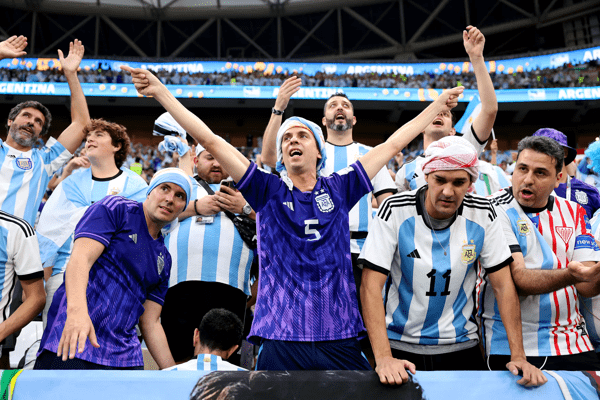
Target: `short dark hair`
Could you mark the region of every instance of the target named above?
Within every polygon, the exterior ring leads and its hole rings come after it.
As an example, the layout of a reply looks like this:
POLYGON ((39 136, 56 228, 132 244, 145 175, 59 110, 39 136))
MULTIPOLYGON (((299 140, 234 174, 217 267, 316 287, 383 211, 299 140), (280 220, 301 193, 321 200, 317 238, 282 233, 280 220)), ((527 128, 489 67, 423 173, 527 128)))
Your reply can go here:
POLYGON ((333 94, 326 100, 326 101, 324 105, 323 114, 325 116, 326 108, 328 101, 334 97, 341 97, 345 98, 349 101, 353 111, 354 111, 352 102, 350 100, 346 94, 342 92, 337 92, 333 94))
POLYGON ((543 136, 528 136, 521 140, 518 145, 517 161, 519 156, 523 150, 528 149, 547 155, 554 159, 556 171, 559 174, 562 170, 564 159, 564 149, 556 140, 543 136))
POLYGON ((128 154, 130 145, 130 140, 127 133, 127 129, 122 125, 104 120, 105 119, 91 119, 90 121, 83 130, 84 135, 87 139, 88 133, 98 130, 108 133, 111 137, 111 144, 116 147, 119 143, 121 145, 120 149, 115 153, 114 157, 117 168, 121 168, 128 154))
POLYGON ((7 121, 6 126, 8 132, 9 129, 8 120, 14 121, 15 119, 24 108, 33 108, 41 112, 44 116, 44 124, 41 131, 40 136, 46 135, 51 124, 52 118, 50 111, 46 107, 40 103, 36 101, 26 101, 18 104, 10 110, 7 121))
POLYGON ((200 337, 200 343, 211 351, 216 350, 227 351, 232 347, 239 344, 242 338, 243 332, 243 324, 238 316, 230 311, 220 308, 210 310, 202 319, 199 327, 200 337))

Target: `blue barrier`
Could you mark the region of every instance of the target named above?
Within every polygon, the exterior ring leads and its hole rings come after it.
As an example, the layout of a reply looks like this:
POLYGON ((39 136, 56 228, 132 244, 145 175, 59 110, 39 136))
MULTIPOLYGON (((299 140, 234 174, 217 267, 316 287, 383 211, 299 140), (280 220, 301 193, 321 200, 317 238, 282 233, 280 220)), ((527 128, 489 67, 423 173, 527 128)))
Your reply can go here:
MULTIPOLYGON (((195 391, 198 399, 209 398, 201 395, 208 391, 206 387, 216 388, 221 380, 221 388, 236 385, 235 396, 225 398, 246 399, 253 398, 274 399, 279 398, 292 399, 351 399, 358 398, 385 399, 389 398, 443 400, 461 400, 472 399, 483 400, 508 399, 513 400, 526 399, 561 400, 568 398, 561 389, 561 385, 566 389, 573 400, 599 400, 595 373, 571 372, 546 373, 549 382, 539 388, 525 388, 515 383, 519 379, 508 372, 456 371, 418 372, 414 377, 415 381, 398 388, 382 385, 374 372, 352 371, 260 372, 217 372, 202 381, 195 391)), ((13 400, 44 399, 76 400, 138 399, 187 399, 197 383, 208 372, 198 371, 23 371, 16 381, 13 400)))

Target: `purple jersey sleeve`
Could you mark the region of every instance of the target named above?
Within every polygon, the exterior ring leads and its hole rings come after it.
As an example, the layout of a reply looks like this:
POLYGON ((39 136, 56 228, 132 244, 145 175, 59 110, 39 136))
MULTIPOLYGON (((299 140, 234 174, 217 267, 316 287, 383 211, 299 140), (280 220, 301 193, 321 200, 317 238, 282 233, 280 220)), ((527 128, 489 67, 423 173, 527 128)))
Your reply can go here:
POLYGON ((327 177, 331 186, 335 187, 336 191, 343 194, 346 199, 348 210, 349 210, 366 194, 374 190, 369 178, 360 161, 356 161, 355 163, 327 177))
POLYGON ((258 212, 266 205, 270 198, 269 194, 276 192, 285 184, 281 179, 274 175, 260 169, 259 169, 255 163, 251 162, 249 167, 244 175, 235 186, 243 193, 244 197, 256 212, 258 212))
POLYGON ((76 227, 74 235, 74 240, 83 237, 91 238, 101 243, 107 248, 110 243, 111 239, 118 230, 125 219, 123 214, 124 208, 118 206, 118 196, 108 196, 100 201, 95 203, 88 208, 79 222, 76 227))

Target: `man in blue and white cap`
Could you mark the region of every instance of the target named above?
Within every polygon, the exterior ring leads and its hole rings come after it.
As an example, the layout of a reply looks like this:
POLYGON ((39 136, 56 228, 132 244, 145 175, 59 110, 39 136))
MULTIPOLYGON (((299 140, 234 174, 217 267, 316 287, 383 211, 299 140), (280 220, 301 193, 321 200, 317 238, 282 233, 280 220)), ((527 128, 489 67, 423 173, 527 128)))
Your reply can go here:
POLYGON ((162 369, 174 364, 159 318, 167 289, 171 266, 171 258, 164 244, 161 229, 176 218, 186 207, 192 191, 190 178, 178 168, 166 168, 155 174, 149 186, 146 201, 140 203, 118 196, 108 196, 90 206, 75 229, 73 250, 65 274, 65 282, 56 292, 48 316, 48 323, 41 342, 35 369, 143 369, 143 358, 135 327, 138 323, 151 354, 162 369))
POLYGON ((350 254, 350 236, 348 213, 361 197, 372 190, 371 180, 384 165, 422 131, 440 112, 455 107, 462 88, 449 89, 443 93, 418 116, 403 126, 384 143, 373 149, 350 166, 327 177, 319 177, 319 168, 326 156, 322 144, 322 134, 315 124, 297 117, 282 126, 277 135, 278 163, 283 173, 280 178, 259 169, 232 146, 216 135, 197 117, 185 108, 152 73, 146 70, 121 67, 132 74, 133 81, 140 95, 152 96, 166 108, 181 126, 215 157, 231 175, 237 187, 257 213, 258 239, 258 253, 260 261, 260 278, 254 319, 249 338, 250 342, 261 345, 256 368, 260 370, 364 370, 372 369, 361 353, 358 337, 365 334, 358 308, 350 254))
POLYGON ((577 152, 574 148, 568 145, 567 137, 564 133, 552 128, 543 128, 536 131, 532 136, 544 136, 554 140, 564 148, 565 156, 558 187, 553 192, 558 196, 573 201, 581 205, 586 211, 588 218, 592 218, 594 214, 600 207, 600 195, 597 189, 593 186, 569 175, 567 168, 576 158, 577 152))

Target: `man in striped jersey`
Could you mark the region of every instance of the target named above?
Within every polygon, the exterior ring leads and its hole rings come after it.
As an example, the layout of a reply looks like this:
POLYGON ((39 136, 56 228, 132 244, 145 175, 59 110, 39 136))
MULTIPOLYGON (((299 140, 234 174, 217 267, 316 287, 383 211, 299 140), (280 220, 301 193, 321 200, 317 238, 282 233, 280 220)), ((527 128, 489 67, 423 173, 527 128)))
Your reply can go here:
MULTIPOLYGON (((491 133, 497 113, 498 106, 493 84, 485 64, 483 53, 485 37, 476 27, 468 26, 463 33, 463 43, 472 65, 476 80, 481 103, 481 110, 472 123, 470 130, 462 136, 470 142, 477 150, 478 155, 482 152, 491 133)), ((420 156, 411 162, 404 164, 396 174, 395 182, 399 192, 414 190, 426 184, 422 168, 424 157, 420 156)), ((425 151, 430 144, 444 137, 457 134, 454 128, 454 118, 452 112, 448 111, 439 115, 423 132, 423 147, 425 151)))
MULTIPOLYGON (((54 173, 68 160, 84 138, 82 131, 89 119, 86 101, 77 76, 77 72, 85 49, 79 40, 71 41, 68 57, 64 58, 62 51, 58 50, 61 66, 71 91, 71 110, 72 122, 57 139, 50 138, 42 150, 31 148, 41 136, 47 133, 51 120, 50 112, 41 104, 35 101, 27 101, 19 104, 10 111, 7 122, 8 135, 6 141, 0 141, 0 210, 4 211, 24 219, 33 226, 36 215, 49 181, 54 173)), ((14 37, 0 43, 0 58, 17 57, 25 54, 22 50, 27 46, 25 37, 14 37), (13 50, 13 54, 2 50, 8 47, 13 50)))
MULTIPOLYGON (((45 298, 42 265, 40 260, 38 242, 34 231, 30 224, 24 220, 2 211, 0 211, 0 262, 0 352, 6 338, 22 328, 36 317, 44 307, 45 298), (17 277, 20 281, 25 299, 21 305, 9 316, 12 297, 17 277)), ((5 368, 9 368, 8 359, 5 368)))
POLYGON ((45 272, 47 277, 46 288, 47 297, 43 317, 45 327, 47 314, 55 292, 64 280, 64 274, 73 246, 73 233, 77 224, 89 206, 108 195, 117 195, 141 202, 146 198, 147 184, 139 175, 127 168, 121 168, 129 150, 130 142, 125 126, 100 119, 94 119, 84 128, 86 156, 92 166, 70 175, 58 185, 46 203, 37 226, 42 262, 46 264, 45 272))
POLYGON ((472 316, 475 300, 473 295, 477 273, 476 262, 480 261, 491 280, 502 317, 508 327, 508 341, 511 356, 507 368, 516 376, 521 369, 523 377, 518 383, 531 386, 545 383, 542 373, 526 361, 522 342, 518 296, 512 280, 508 266, 512 259, 493 206, 487 199, 466 192, 478 175, 478 159, 476 150, 465 139, 450 136, 431 144, 426 151, 423 171, 428 185, 417 190, 392 196, 384 202, 375 219, 359 260, 364 267, 362 293, 365 322, 377 364, 376 369, 382 383, 399 384, 407 379, 406 370, 481 370, 486 367, 478 345, 477 326, 472 316), (385 303, 381 294, 387 280, 385 303))
POLYGON ((193 338, 194 352, 194 358, 188 362, 166 369, 169 370, 192 370, 215 371, 245 371, 245 369, 232 364, 226 361, 237 349, 242 338, 243 332, 243 322, 233 313, 224 309, 217 308, 211 310, 205 314, 198 328, 194 330, 193 338))
MULTIPOLYGON (((255 254, 244 241, 230 218, 226 215, 225 211, 256 218, 254 212, 238 190, 219 184, 222 180, 227 179, 229 175, 216 159, 200 145, 197 145, 194 161, 197 173, 194 177, 189 207, 179 218, 179 222, 171 227, 165 241, 173 260, 173 267, 161 319, 171 351, 176 362, 188 361, 194 354, 194 347, 190 339, 206 313, 213 308, 223 308, 234 313, 240 320, 244 321, 247 299, 250 294, 250 270, 255 254)), ((186 155, 180 160, 185 162, 186 155)))
MULTIPOLYGON (((598 278, 600 271, 600 250, 593 238, 585 210, 578 204, 553 195, 553 191, 559 184, 565 151, 556 141, 544 136, 531 136, 519 142, 517 162, 513 173, 512 186, 497 193, 493 198, 499 209, 499 219, 502 225, 515 262, 511 266, 512 275, 520 296, 524 346, 528 360, 540 368, 555 370, 600 370, 600 361, 593 350, 578 304, 579 295, 590 296, 598 293, 598 278)), ((482 321, 482 331, 489 366, 493 369, 501 368, 508 360, 505 327, 498 315, 495 301, 486 286, 488 280, 486 275, 480 289, 480 314, 482 321)))

